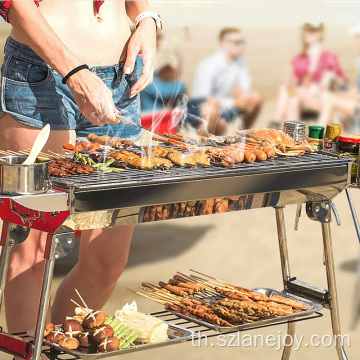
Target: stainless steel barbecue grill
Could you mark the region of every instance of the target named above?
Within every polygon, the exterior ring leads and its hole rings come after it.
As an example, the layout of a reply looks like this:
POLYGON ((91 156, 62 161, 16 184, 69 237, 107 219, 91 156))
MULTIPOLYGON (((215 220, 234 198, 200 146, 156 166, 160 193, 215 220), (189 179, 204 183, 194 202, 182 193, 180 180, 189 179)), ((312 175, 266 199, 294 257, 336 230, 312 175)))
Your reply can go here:
MULTIPOLYGON (((55 259, 65 256, 70 252, 74 242, 74 231, 139 223, 143 222, 143 213, 146 206, 233 196, 246 196, 245 209, 268 207, 275 207, 284 290, 287 293, 320 304, 330 310, 334 335, 340 335, 340 327, 330 229, 331 215, 331 200, 343 190, 350 181, 351 159, 339 157, 330 153, 321 152, 290 158, 274 158, 261 163, 245 164, 238 164, 233 168, 212 167, 191 169, 177 168, 165 171, 126 170, 115 174, 108 173, 76 176, 69 178, 52 178, 53 189, 45 194, 22 196, 8 196, 0 195, 0 216, 4 222, 0 244, 2 248, 0 268, 0 295, 2 300, 11 248, 24 242, 31 227, 48 233, 46 248, 44 255, 46 262, 37 326, 33 337, 0 332, 0 349, 9 353, 27 359, 38 360, 43 350, 43 334, 55 259), (309 217, 321 223, 325 255, 328 289, 321 289, 313 285, 305 283, 291 276, 287 248, 283 210, 285 205, 306 203, 306 210, 309 217)), ((276 323, 288 323, 288 335, 294 335, 296 320, 284 320, 280 317, 276 323)), ((179 318, 165 311, 154 315, 179 323, 179 318)), ((347 359, 341 343, 337 342, 336 347, 339 359, 347 359)), ((200 325, 181 320, 187 328, 199 329, 200 325)), ((285 347, 282 359, 289 359, 291 347, 285 347)), ((47 349, 45 353, 54 355, 55 350, 47 349)), ((255 323, 250 329, 258 327, 255 323)))

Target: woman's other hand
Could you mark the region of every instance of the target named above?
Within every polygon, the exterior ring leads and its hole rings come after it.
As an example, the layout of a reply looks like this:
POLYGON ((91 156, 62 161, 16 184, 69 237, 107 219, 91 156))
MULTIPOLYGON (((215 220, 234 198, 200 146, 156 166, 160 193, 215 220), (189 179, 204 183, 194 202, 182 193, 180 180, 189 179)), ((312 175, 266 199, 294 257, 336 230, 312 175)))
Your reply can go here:
POLYGON ((83 115, 92 123, 99 126, 105 125, 106 123, 117 124, 119 121, 115 118, 115 113, 119 113, 114 104, 111 91, 97 75, 86 69, 79 71, 73 75, 68 79, 67 83, 73 95, 75 101, 83 115))
POLYGON ((149 17, 142 20, 136 30, 132 35, 129 41, 127 51, 127 56, 124 67, 124 74, 130 74, 134 69, 137 56, 143 57, 143 67, 142 74, 130 90, 130 97, 133 97, 147 87, 152 82, 156 61, 156 26, 154 21, 155 20, 149 17))

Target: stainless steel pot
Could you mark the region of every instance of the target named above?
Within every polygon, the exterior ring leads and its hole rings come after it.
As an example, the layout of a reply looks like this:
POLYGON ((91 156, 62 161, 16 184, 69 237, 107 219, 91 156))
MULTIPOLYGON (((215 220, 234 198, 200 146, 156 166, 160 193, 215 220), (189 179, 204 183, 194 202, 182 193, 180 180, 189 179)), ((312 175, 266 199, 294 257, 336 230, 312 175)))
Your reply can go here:
POLYGON ((50 188, 49 169, 50 160, 41 160, 37 159, 36 163, 31 165, 22 165, 27 156, 18 155, 14 156, 0 156, 0 193, 9 195, 20 194, 26 195, 29 194, 33 194, 44 193, 50 188))

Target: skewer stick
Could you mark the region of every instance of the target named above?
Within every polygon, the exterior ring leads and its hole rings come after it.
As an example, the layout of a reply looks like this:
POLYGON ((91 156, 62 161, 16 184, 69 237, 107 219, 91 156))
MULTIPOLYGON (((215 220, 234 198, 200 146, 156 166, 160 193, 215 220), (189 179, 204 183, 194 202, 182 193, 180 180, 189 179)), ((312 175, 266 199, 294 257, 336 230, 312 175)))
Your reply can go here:
POLYGON ((11 155, 22 155, 19 153, 14 151, 8 150, 6 151, 11 155))
POLYGON ((165 301, 158 300, 141 293, 132 289, 126 287, 127 290, 131 292, 144 297, 154 301, 163 305, 167 304, 166 303, 165 301))
POLYGON ((90 309, 89 308, 82 297, 77 289, 75 289, 75 291, 78 296, 82 302, 85 306, 88 311, 90 312, 90 309))
POLYGON ((64 155, 62 154, 56 153, 50 150, 48 150, 49 153, 57 157, 64 157, 64 155))
POLYGON ((177 274, 181 275, 183 277, 189 281, 193 283, 196 283, 196 281, 194 281, 194 279, 189 276, 178 271, 177 270, 177 274))
POLYGON ((72 299, 69 300, 78 307, 82 308, 82 306, 72 299))
POLYGON ((232 284, 221 280, 206 274, 200 272, 192 269, 189 270, 191 271, 201 275, 211 279, 227 285, 233 287, 234 287, 236 286, 232 284))

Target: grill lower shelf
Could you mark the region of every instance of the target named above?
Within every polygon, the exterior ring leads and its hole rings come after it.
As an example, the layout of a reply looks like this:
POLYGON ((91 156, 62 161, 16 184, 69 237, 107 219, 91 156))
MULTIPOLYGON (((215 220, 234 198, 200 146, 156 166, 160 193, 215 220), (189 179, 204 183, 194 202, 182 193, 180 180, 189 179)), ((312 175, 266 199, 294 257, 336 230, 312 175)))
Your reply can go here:
MULTIPOLYGON (((323 309, 323 306, 320 304, 288 293, 284 291, 279 291, 274 289, 268 288, 256 288, 252 290, 254 290, 264 294, 270 297, 274 295, 278 295, 295 300, 301 303, 306 306, 309 310, 295 313, 288 315, 284 315, 269 319, 259 320, 255 322, 243 324, 232 327, 227 327, 215 325, 198 319, 193 318, 171 310, 167 310, 173 314, 180 318, 196 323, 202 326, 221 333, 225 333, 229 332, 247 330, 254 328, 266 326, 279 323, 279 322, 290 321, 295 319, 304 318, 309 316, 323 309)), ((205 302, 210 302, 218 300, 220 298, 209 299, 205 302)))
MULTIPOLYGON (((67 349, 55 344, 45 341, 43 343, 51 349, 42 351, 50 357, 48 358, 52 359, 56 358, 62 354, 66 354, 71 355, 75 358, 91 359, 91 360, 121 355, 138 351, 146 350, 164 346, 167 346, 184 342, 189 340, 194 337, 194 331, 187 329, 175 324, 168 323, 169 326, 168 331, 168 335, 169 339, 164 342, 152 344, 142 344, 131 347, 127 349, 102 353, 86 353, 87 348, 84 348, 84 351, 72 350, 67 349)), ((28 334, 32 336, 34 332, 33 330, 28 334)))

